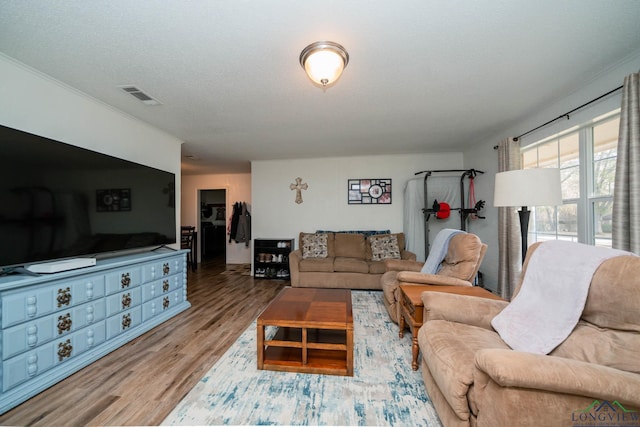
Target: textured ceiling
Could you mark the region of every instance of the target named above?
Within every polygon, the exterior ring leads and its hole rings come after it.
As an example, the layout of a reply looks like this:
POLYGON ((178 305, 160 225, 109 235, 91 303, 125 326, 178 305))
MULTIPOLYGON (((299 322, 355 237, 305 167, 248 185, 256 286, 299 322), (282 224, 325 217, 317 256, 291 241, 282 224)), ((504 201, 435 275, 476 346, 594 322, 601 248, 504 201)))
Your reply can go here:
POLYGON ((251 0, 187 1, 73 0, 57 1, 1 0, 0 5, 0 51, 13 58, 183 140, 183 155, 198 159, 183 158, 183 173, 228 173, 249 171, 252 160, 449 151, 460 151, 463 146, 497 134, 501 129, 552 102, 568 95, 640 49, 640 0, 417 0, 265 1, 251 0), (336 85, 324 91, 311 83, 297 61, 301 50, 316 40, 332 40, 344 45, 351 61, 336 85), (163 103, 159 106, 146 106, 117 88, 129 84, 135 85, 163 103))

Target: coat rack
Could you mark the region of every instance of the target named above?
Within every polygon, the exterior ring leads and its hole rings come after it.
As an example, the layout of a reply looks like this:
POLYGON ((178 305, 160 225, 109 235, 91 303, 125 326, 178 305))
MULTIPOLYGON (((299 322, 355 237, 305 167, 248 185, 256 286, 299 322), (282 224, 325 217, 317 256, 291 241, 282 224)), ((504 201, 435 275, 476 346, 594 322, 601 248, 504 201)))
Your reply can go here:
POLYGON ((465 206, 465 201, 464 178, 474 179, 479 174, 484 174, 484 172, 476 169, 451 169, 449 170, 431 170, 416 172, 415 175, 425 174, 424 179, 424 200, 425 206, 422 210, 425 218, 425 257, 429 255, 429 227, 428 223, 431 217, 439 212, 440 207, 435 199, 431 208, 426 207, 429 203, 428 192, 428 178, 434 174, 445 173, 452 173, 461 172, 460 179, 460 207, 450 208, 450 211, 458 211, 460 218, 460 229, 466 232, 466 221, 470 215, 474 215, 478 218, 482 219, 486 218, 477 214, 485 207, 485 200, 480 200, 472 207, 465 206))

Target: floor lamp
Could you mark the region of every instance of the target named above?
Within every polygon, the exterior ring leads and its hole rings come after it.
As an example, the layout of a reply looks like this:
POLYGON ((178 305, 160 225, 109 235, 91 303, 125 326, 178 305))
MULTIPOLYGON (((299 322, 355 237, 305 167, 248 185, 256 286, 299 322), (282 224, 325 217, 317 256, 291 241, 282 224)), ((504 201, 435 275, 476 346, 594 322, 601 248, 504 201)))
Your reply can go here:
POLYGON ((514 170, 497 173, 495 177, 494 202, 494 207, 521 207, 519 212, 522 248, 522 260, 523 264, 527 250, 528 228, 530 213, 529 206, 556 206, 562 204, 560 173, 558 168, 535 168, 533 169, 514 170))

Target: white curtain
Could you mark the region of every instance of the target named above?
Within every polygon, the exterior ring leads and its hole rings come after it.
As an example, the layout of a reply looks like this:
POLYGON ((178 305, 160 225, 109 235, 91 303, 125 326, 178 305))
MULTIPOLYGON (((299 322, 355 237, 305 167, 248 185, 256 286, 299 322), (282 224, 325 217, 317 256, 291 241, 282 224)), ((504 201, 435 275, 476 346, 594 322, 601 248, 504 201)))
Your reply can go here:
POLYGON ((432 214, 427 225, 422 208, 431 208, 434 201, 449 203, 452 208, 460 207, 461 200, 460 193, 460 175, 432 176, 427 177, 427 193, 428 200, 424 202, 424 176, 407 181, 404 193, 403 231, 405 235, 405 245, 406 249, 416 254, 416 260, 425 261, 427 256, 425 243, 427 226, 429 233, 429 239, 432 241, 436 234, 443 228, 460 228, 460 218, 457 212, 452 212, 449 218, 443 219, 437 219, 432 214))
POLYGON ((425 261, 425 218, 422 209, 424 206, 423 178, 415 178, 407 182, 404 192, 404 203, 403 230, 405 237, 405 249, 416 254, 417 261, 425 261))
POLYGON ((630 251, 640 255, 640 73, 635 73, 625 77, 623 89, 621 111, 614 194, 612 227, 613 248, 630 251))
MULTIPOLYGON (((509 207, 498 207, 498 216, 499 261, 498 284, 498 292, 501 297, 509 301, 521 274, 521 236, 519 218, 517 212, 517 208, 509 207)), ((499 172, 518 169, 521 169, 520 143, 512 138, 508 138, 501 141, 498 146, 499 156, 499 172)))

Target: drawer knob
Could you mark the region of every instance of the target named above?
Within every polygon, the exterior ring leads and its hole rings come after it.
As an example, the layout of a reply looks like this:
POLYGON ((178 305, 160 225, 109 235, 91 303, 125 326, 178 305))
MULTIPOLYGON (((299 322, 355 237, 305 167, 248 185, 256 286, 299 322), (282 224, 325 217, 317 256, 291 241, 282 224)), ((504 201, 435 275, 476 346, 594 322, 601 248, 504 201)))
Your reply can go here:
POLYGON ((66 331, 70 331, 72 324, 72 320, 69 312, 66 315, 62 315, 58 317, 58 321, 57 326, 59 335, 66 331))
POLYGON ((27 328, 27 342, 29 347, 35 347, 38 341, 38 338, 37 333, 38 329, 36 325, 33 325, 27 328))
POLYGON ((170 301, 169 297, 164 297, 163 300, 163 310, 165 310, 169 307, 170 303, 170 301))
POLYGON ((64 305, 68 306, 71 300, 71 294, 69 286, 65 289, 61 289, 63 288, 58 289, 57 302, 57 306, 60 307, 64 305))
POLYGON ((168 291, 170 287, 169 282, 169 280, 164 280, 163 283, 162 288, 163 292, 167 292, 168 291))
POLYGON ((90 305, 88 305, 86 311, 86 319, 88 323, 92 323, 94 320, 95 319, 94 314, 94 307, 90 305))
POLYGON ((128 293, 123 295, 122 296, 122 309, 129 308, 131 304, 131 297, 130 293, 128 293))
POLYGON ((170 272, 170 268, 169 263, 164 263, 163 266, 163 273, 164 275, 168 275, 170 272))
POLYGON ((73 347, 69 338, 64 342, 62 342, 58 343, 58 353, 57 351, 59 361, 61 362, 66 358, 70 357, 72 353, 73 347))
POLYGON ((28 357, 27 362, 27 369, 29 377, 32 377, 36 375, 38 371, 38 366, 37 364, 38 358, 36 354, 33 354, 28 357))
POLYGON ((129 286, 131 282, 130 273, 123 273, 121 276, 121 288, 125 288, 129 286))
POLYGON ((122 318, 122 328, 123 330, 129 328, 131 325, 131 315, 129 314, 124 314, 122 318))
POLYGON ((86 293, 87 299, 92 299, 94 295, 93 286, 93 284, 90 280, 86 285, 86 293))
POLYGON ((37 311, 37 299, 35 296, 31 296, 26 299, 27 311, 27 313, 29 317, 33 317, 36 315, 37 311))

